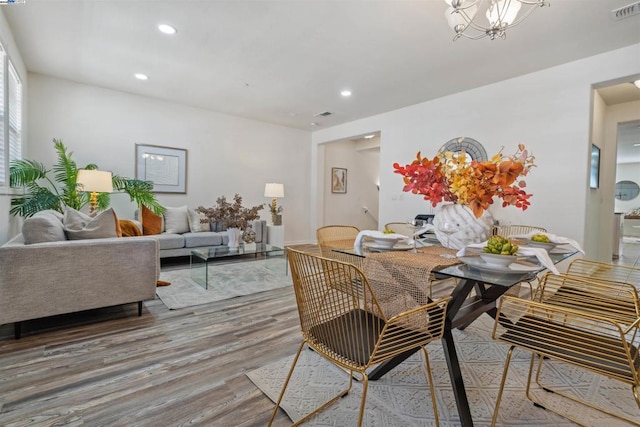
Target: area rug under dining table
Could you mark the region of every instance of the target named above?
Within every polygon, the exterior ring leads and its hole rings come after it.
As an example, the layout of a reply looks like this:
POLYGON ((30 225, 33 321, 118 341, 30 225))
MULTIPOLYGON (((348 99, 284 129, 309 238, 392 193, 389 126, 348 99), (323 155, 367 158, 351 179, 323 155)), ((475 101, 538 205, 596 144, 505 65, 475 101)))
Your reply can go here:
POLYGON ((230 262, 213 262, 208 266, 209 284, 208 289, 197 283, 191 277, 190 267, 186 267, 161 272, 160 279, 171 283, 169 286, 157 287, 156 294, 169 309, 178 309, 266 291, 283 287, 292 286, 291 278, 287 273, 287 266, 284 256, 270 256, 260 259, 237 260, 230 262))
MULTIPOLYGON (((366 407, 365 425, 379 427, 435 426, 422 355, 417 353, 379 380, 370 382, 366 407)), ((465 330, 453 330, 473 419, 476 426, 490 426, 508 346, 491 338, 492 318, 484 315, 465 330)), ((312 351, 304 349, 284 398, 282 407, 292 420, 298 419, 346 387, 348 379, 347 375, 312 351)), ((542 377, 561 388, 631 417, 639 414, 629 386, 565 365, 549 362, 542 377)), ((501 405, 498 426, 574 426, 575 424, 549 411, 536 407, 526 399, 525 388, 531 354, 515 349, 501 405)), ((460 426, 448 372, 441 343, 435 342, 428 345, 436 391, 440 425, 444 427, 460 426)), ((337 426, 356 425, 362 389, 361 383, 354 383, 351 393, 306 422, 305 426, 337 426)), ((572 402, 533 386, 533 393, 548 405, 578 417, 588 426, 624 426, 628 424, 572 402)), ((247 373, 252 382, 272 400, 277 399, 292 361, 293 355, 247 373)))

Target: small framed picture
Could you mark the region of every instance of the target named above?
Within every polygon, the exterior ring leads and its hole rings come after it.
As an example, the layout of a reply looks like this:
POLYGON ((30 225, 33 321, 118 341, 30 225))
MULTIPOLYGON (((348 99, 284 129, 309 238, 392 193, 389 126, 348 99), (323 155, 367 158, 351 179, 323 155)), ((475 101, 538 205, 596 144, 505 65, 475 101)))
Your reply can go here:
POLYGON ((331 193, 341 193, 343 194, 347 192, 347 169, 343 168, 332 168, 331 179, 331 193))

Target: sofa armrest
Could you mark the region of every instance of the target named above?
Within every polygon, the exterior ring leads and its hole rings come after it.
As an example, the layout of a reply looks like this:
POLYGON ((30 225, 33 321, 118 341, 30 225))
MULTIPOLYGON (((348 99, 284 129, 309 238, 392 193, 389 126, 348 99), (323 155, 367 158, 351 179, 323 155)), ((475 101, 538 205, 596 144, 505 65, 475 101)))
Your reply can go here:
POLYGON ((15 322, 60 314, 147 300, 155 298, 156 282, 159 270, 158 243, 154 238, 115 238, 51 242, 28 245, 12 245, 0 247, 0 324, 15 322))

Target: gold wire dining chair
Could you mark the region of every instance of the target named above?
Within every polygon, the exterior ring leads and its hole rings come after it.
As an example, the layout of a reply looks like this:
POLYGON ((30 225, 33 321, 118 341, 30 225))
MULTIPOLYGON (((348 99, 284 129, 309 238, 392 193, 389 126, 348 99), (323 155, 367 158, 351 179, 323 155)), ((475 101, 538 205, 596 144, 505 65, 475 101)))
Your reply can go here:
POLYGON ((362 267, 362 257, 356 256, 334 251, 337 249, 353 249, 356 238, 360 231, 357 227, 348 225, 329 225, 317 229, 316 235, 321 255, 328 258, 337 259, 342 261, 351 263, 359 267, 362 267))
MULTIPOLYGON (((269 425, 273 422, 301 353, 305 345, 333 364, 349 372, 348 388, 293 424, 298 425, 351 391, 354 375, 359 373, 362 383, 362 396, 358 419, 358 426, 362 425, 368 387, 367 369, 407 351, 423 349, 436 425, 439 425, 435 393, 426 344, 442 337, 449 297, 425 304, 413 303, 412 308, 388 317, 363 271, 351 264, 287 248, 300 320, 302 339, 274 409, 269 425)), ((389 287, 396 286, 396 296, 406 302, 411 296, 402 297, 402 284, 387 283, 389 287)))
POLYGON ((496 424, 501 399, 513 350, 517 347, 532 352, 526 389, 526 397, 537 405, 580 424, 579 420, 570 414, 559 412, 550 405, 545 406, 530 393, 532 376, 535 369, 535 356, 539 355, 535 382, 544 390, 564 397, 639 426, 640 412, 635 420, 626 417, 615 410, 610 410, 593 404, 552 386, 542 382, 541 377, 542 368, 551 361, 558 361, 629 384, 640 411, 640 325, 638 290, 628 283, 598 282, 588 280, 583 277, 564 275, 555 275, 548 273, 541 280, 536 301, 531 301, 509 296, 502 297, 493 331, 493 338, 511 345, 508 351, 491 426, 496 424), (503 333, 498 333, 499 325, 507 330, 503 333))
POLYGON ((502 236, 506 238, 515 236, 524 235, 534 231, 538 231, 542 233, 547 232, 546 228, 536 226, 524 225, 499 225, 493 227, 492 234, 502 236))

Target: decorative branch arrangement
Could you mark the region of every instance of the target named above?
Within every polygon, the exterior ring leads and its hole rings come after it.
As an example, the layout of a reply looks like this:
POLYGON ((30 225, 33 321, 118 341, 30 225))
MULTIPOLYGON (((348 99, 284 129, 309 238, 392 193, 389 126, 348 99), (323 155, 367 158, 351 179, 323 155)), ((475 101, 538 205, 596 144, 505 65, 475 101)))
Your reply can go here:
POLYGON ((233 203, 227 202, 225 195, 218 198, 214 207, 208 208, 199 205, 195 212, 203 213, 207 218, 200 220, 204 223, 213 223, 218 222, 223 224, 225 228, 234 228, 247 229, 249 222, 260 218, 258 212, 264 208, 263 204, 247 208, 242 206, 242 197, 236 192, 233 203))

